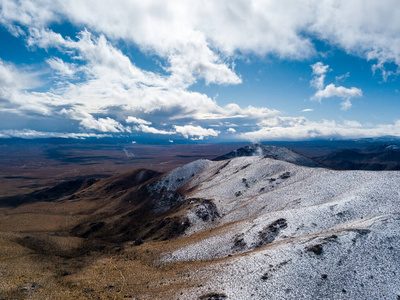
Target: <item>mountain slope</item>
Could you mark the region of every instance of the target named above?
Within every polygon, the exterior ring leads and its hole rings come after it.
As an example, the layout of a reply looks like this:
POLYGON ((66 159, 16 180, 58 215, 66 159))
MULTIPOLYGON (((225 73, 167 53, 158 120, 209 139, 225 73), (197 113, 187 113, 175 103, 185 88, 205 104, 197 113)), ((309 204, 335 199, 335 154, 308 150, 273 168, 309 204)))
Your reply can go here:
POLYGON ((237 157, 252 156, 261 156, 275 159, 279 160, 293 163, 299 165, 311 167, 324 167, 312 159, 311 159, 284 147, 280 147, 271 145, 262 145, 257 143, 251 145, 240 148, 229 153, 213 159, 213 161, 218 161, 230 159, 237 157))
POLYGON ((284 148, 252 145, 213 160, 198 160, 165 174, 149 170, 136 170, 81 186, 71 195, 65 194, 54 203, 54 207, 90 204, 90 213, 68 229, 74 238, 84 241, 90 251, 104 253, 106 262, 113 251, 117 251, 122 263, 128 266, 130 262, 140 260, 135 269, 125 267, 124 284, 141 291, 134 296, 146 299, 396 299, 400 296, 400 172, 338 171, 316 167, 314 162, 284 148), (156 278, 139 285, 135 280, 147 272, 162 273, 156 278))
MULTIPOLYGON (((164 265, 179 262, 204 262, 192 272, 201 283, 201 287, 191 288, 185 287, 175 295, 184 299, 194 299, 213 291, 218 295, 232 299, 289 299, 332 298, 336 299, 385 298, 394 298, 400 295, 398 269, 400 265, 400 172, 335 171, 323 168, 310 168, 308 162, 304 166, 276 159, 278 157, 300 161, 284 149, 274 148, 274 156, 250 147, 232 154, 211 161, 201 160, 179 168, 150 183, 146 183, 138 189, 146 191, 147 198, 153 205, 146 208, 152 213, 145 226, 128 222, 122 227, 135 228, 135 234, 126 236, 137 240, 137 244, 150 243, 155 240, 168 241, 168 246, 157 261, 164 265), (164 199, 165 194, 173 198, 164 199)), ((99 231, 97 236, 105 238, 118 228, 122 228, 121 217, 107 220, 104 231, 99 231)))
MULTIPOLYGON (((312 169, 264 157, 251 156, 232 158, 215 172, 216 166, 200 174, 205 180, 200 182, 194 178, 194 184, 188 183, 186 198, 207 199, 214 204, 219 217, 211 222, 199 221, 191 211, 187 213, 191 225, 186 232, 188 243, 162 258, 162 262, 185 261, 217 261, 199 272, 202 279, 207 282, 200 290, 215 289, 233 299, 291 299, 330 298, 341 299, 394 298, 400 295, 399 285, 400 277, 397 270, 400 266, 400 193, 400 172, 374 172, 352 171, 344 172, 321 169, 312 169)), ((198 289, 184 292, 188 300, 200 293, 198 289)))
POLYGON ((400 170, 400 149, 398 145, 386 144, 360 149, 344 149, 322 156, 314 158, 320 163, 337 170, 400 170))

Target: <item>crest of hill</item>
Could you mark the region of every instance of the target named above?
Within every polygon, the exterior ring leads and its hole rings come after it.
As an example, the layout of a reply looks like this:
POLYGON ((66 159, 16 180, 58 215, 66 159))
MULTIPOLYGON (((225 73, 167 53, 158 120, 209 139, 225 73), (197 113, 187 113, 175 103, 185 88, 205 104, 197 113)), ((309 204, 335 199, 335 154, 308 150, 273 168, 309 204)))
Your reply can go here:
POLYGON ((361 149, 343 149, 315 158, 317 160, 323 164, 333 169, 342 170, 400 170, 400 148, 398 145, 390 144, 385 144, 383 145, 377 145, 361 149))
POLYGON ((249 146, 242 147, 227 154, 218 157, 212 160, 215 161, 219 161, 231 159, 236 157, 255 156, 262 156, 266 158, 272 158, 278 160, 289 162, 294 164, 309 167, 324 167, 324 166, 313 160, 300 154, 293 151, 287 148, 270 145, 263 145, 256 143, 249 146))

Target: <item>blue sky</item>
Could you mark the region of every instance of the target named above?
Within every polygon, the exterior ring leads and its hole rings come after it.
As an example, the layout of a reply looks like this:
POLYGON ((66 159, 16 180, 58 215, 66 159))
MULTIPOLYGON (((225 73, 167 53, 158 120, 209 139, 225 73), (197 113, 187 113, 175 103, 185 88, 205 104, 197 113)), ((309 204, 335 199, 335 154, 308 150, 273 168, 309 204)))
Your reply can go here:
POLYGON ((64 137, 77 138, 115 136, 125 136, 131 139, 188 140, 199 140, 212 142, 245 140, 252 141, 282 140, 341 139, 400 135, 400 89, 398 76, 400 71, 400 4, 396 1, 195 1, 109 1, 0 0, 0 137, 64 137))

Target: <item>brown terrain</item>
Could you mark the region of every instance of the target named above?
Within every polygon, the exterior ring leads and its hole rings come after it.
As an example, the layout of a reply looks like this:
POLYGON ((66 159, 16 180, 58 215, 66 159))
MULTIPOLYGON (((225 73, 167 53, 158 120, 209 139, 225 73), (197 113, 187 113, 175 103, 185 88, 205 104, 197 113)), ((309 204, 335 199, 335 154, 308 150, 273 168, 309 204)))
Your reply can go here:
MULTIPOLYGON (((199 263, 175 263, 164 266, 156 262, 159 253, 179 242, 175 239, 185 227, 184 221, 174 217, 174 211, 154 212, 154 197, 138 190, 144 183, 154 181, 161 173, 199 158, 213 158, 237 148, 237 144, 213 145, 170 145, 166 146, 81 144, 39 143, 23 147, 19 140, 14 143, 3 143, 0 148, 1 167, 0 172, 0 299, 69 299, 76 298, 99 299, 152 299, 161 297, 166 299, 183 285, 187 287, 201 285, 189 276, 199 263), (144 165, 156 171, 143 169, 144 165), (147 242, 142 244, 143 235, 147 242)), ((172 208, 178 213, 181 207, 172 208)))

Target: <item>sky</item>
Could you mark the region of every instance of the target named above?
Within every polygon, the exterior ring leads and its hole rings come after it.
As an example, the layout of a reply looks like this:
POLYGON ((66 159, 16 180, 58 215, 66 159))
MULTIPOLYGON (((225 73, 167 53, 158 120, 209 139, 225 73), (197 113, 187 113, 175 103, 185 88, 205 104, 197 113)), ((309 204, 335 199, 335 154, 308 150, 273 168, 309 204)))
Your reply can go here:
POLYGON ((194 141, 214 142, 331 139, 349 139, 386 136, 400 136, 400 2, 396 0, 365 1, 361 0, 344 1, 296 0, 269 1, 243 0, 140 1, 132 0, 107 1, 103 0, 0 0, 0 138, 19 137, 25 138, 48 137, 82 138, 97 137, 126 137, 131 140, 194 141))

